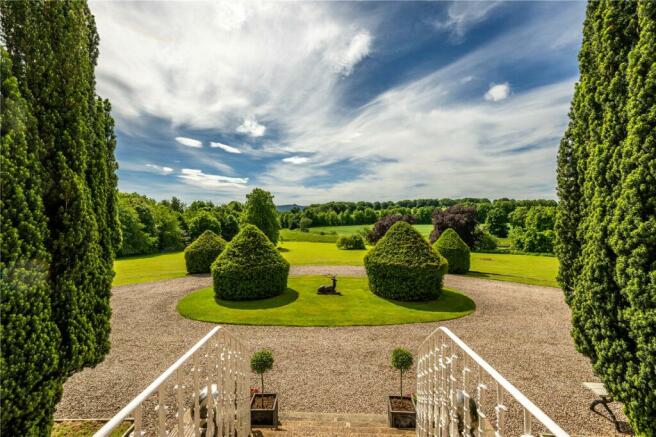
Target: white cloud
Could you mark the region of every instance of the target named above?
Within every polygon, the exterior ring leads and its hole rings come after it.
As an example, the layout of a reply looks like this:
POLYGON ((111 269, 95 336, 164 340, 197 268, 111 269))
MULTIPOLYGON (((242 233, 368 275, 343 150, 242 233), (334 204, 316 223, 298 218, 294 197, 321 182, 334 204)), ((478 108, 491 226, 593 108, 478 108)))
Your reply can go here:
POLYGON ((241 154, 241 152, 238 148, 218 142, 210 142, 210 147, 215 148, 219 148, 229 153, 236 154, 241 154))
POLYGON ((237 132, 242 133, 249 135, 253 137, 260 137, 264 135, 266 130, 265 126, 258 123, 256 119, 252 117, 244 119, 243 123, 236 129, 237 132))
POLYGON ((442 29, 449 31, 452 37, 457 40, 461 40, 469 29, 476 24, 482 22, 492 10, 503 3, 499 1, 472 2, 466 1, 455 1, 449 7, 447 11, 447 16, 443 19, 439 19, 434 22, 435 28, 442 29))
POLYGON ((335 53, 334 58, 335 68, 337 72, 347 76, 351 74, 355 65, 357 64, 369 54, 372 38, 369 32, 364 30, 357 33, 352 39, 342 53, 335 53))
POLYGON ((145 164, 145 168, 146 167, 153 170, 158 173, 165 175, 167 175, 173 172, 174 170, 173 168, 147 163, 149 164, 145 164))
POLYGON ((494 102, 503 100, 507 98, 510 94, 510 86, 508 82, 501 84, 491 85, 489 89, 484 96, 485 100, 492 101, 494 102))
POLYGON ((296 165, 307 163, 310 159, 306 157, 297 156, 293 156, 291 157, 283 158, 282 161, 286 163, 290 163, 296 165))
POLYGON ((248 182, 248 178, 242 178, 230 177, 219 175, 206 174, 202 171, 198 169, 185 169, 187 168, 181 170, 181 174, 177 176, 185 183, 208 189, 218 189, 243 188, 248 182))
POLYGON ((182 137, 176 137, 175 140, 179 143, 188 147, 197 148, 202 148, 202 142, 198 140, 192 138, 182 137))

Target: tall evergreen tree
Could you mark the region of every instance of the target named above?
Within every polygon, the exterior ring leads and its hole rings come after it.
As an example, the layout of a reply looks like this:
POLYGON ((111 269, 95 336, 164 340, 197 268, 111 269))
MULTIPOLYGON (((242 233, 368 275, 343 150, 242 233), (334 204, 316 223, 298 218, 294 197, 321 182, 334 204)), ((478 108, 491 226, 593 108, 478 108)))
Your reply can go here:
POLYGON ((561 262, 559 278, 572 312, 572 333, 578 350, 590 357, 594 368, 616 399, 624 403, 626 412, 637 433, 643 435, 656 435, 656 339, 656 168, 655 87, 656 73, 655 2, 623 2, 601 1, 589 3, 584 25, 583 42, 579 56, 581 76, 573 98, 569 126, 561 143, 558 161, 558 191, 560 199, 556 230, 558 236, 557 253, 561 262))
MULTIPOLYGON (((26 131, 29 164, 38 167, 34 174, 41 176, 30 181, 11 181, 17 190, 25 191, 28 187, 40 196, 46 227, 41 237, 46 255, 38 258, 45 261, 48 292, 39 294, 37 288, 33 305, 41 305, 41 316, 53 320, 49 325, 58 328, 58 338, 42 346, 44 351, 55 350, 56 354, 50 361, 51 368, 30 377, 24 387, 42 391, 34 394, 50 402, 34 403, 42 410, 24 425, 20 424, 21 403, 10 397, 6 410, 3 397, 3 423, 11 423, 2 430, 14 435, 28 434, 47 435, 60 385, 70 374, 101 362, 109 348, 109 297, 111 288, 113 256, 120 242, 120 230, 117 222, 115 141, 109 104, 96 98, 94 73, 98 52, 98 38, 93 17, 85 2, 13 1, 0 3, 2 39, 13 62, 12 70, 35 127, 26 131), (48 377, 50 371, 55 374, 53 386, 34 386, 34 381, 48 377)), ((35 208, 23 205, 16 212, 20 218, 35 208)), ((6 327, 3 319, 3 330, 12 335, 20 332, 16 326, 6 327)), ((29 262, 31 253, 17 255, 20 262, 29 262)), ((31 243, 32 239, 27 235, 18 240, 31 243)), ((3 225, 7 213, 3 207, 3 225)))
POLYGON ((255 188, 251 193, 247 195, 247 201, 241 214, 241 220, 242 224, 252 224, 259 228, 269 239, 274 245, 278 243, 280 224, 276 208, 273 202, 273 196, 268 192, 259 188, 255 188))
POLYGON ((27 104, 21 97, 16 79, 12 74, 11 61, 6 51, 0 47, 2 88, 0 128, 1 135, 0 146, 1 189, 0 204, 1 217, 0 240, 0 339, 1 343, 0 368, 0 429, 12 435, 31 436, 49 435, 51 416, 61 391, 61 384, 58 372, 58 356, 59 332, 51 317, 51 306, 47 278, 47 271, 50 257, 45 248, 47 230, 41 195, 40 175, 41 169, 38 161, 28 146, 28 131, 34 128, 34 119, 30 116, 27 104))

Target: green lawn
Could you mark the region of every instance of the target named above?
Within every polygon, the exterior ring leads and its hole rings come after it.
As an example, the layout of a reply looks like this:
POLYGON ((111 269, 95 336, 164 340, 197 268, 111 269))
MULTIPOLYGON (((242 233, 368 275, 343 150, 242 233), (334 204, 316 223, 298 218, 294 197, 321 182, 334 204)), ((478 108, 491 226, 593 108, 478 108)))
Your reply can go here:
POLYGON ((489 279, 555 287, 559 287, 556 278, 558 267, 558 261, 557 257, 530 255, 487 253, 472 253, 470 271, 467 275, 489 279))
POLYGON ((175 253, 155 254, 117 259, 114 264, 114 269, 116 273, 113 282, 113 286, 137 283, 149 282, 186 276, 186 269, 183 252, 173 252, 175 253))
POLYGON ((426 302, 401 302, 384 299, 375 295, 369 291, 366 278, 339 278, 337 286, 342 295, 316 295, 317 286, 328 284, 327 279, 321 276, 290 277, 286 292, 274 298, 252 301, 215 301, 213 288, 207 288, 191 293, 180 300, 177 307, 181 315, 187 318, 216 323, 258 325, 315 326, 383 325, 426 322, 452 319, 467 315, 474 311, 475 305, 473 301, 463 294, 445 289, 438 299, 426 302))
MULTIPOLYGON (((373 225, 346 225, 344 226, 335 226, 313 227, 309 229, 309 233, 322 233, 320 232, 329 233, 334 232, 339 235, 350 235, 355 233, 359 231, 364 228, 372 229, 373 225)), ((433 224, 416 224, 418 225, 413 225, 424 237, 428 238, 429 235, 433 228, 433 224)))
MULTIPOLYGON (((558 287, 556 280, 558 261, 556 257, 491 253, 472 253, 471 262, 471 270, 468 275, 490 279, 558 287)), ((115 263, 116 275, 113 286, 135 283, 140 283, 186 276, 183 252, 118 259, 115 263)), ((338 249, 334 243, 286 241, 280 245, 281 254, 293 265, 362 265, 366 250, 347 251, 338 249)))
MULTIPOLYGON (((51 432, 50 437, 91 437, 106 423, 102 421, 86 420, 69 420, 71 421, 55 422, 51 432)), ((122 423, 110 433, 110 437, 120 437, 126 432, 132 423, 127 421, 122 423)))

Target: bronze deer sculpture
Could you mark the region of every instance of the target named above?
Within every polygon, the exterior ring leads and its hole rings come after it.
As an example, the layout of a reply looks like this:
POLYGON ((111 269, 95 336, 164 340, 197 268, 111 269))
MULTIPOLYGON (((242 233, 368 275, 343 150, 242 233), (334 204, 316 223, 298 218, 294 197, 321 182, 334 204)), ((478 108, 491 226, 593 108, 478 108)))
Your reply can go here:
POLYGON ((337 276, 335 275, 325 275, 332 280, 332 284, 331 286, 325 285, 320 286, 317 290, 317 294, 326 295, 334 295, 341 294, 336 290, 337 276))

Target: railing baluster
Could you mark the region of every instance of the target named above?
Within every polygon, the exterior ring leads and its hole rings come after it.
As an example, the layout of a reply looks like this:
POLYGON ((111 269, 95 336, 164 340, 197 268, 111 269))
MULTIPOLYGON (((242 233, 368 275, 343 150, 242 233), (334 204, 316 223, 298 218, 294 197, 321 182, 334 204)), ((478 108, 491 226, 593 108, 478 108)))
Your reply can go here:
POLYGON ((422 437, 447 437, 460 435, 467 436, 485 437, 491 429, 496 437, 500 437, 509 432, 522 432, 522 437, 532 437, 532 423, 535 419, 557 437, 569 437, 566 433, 518 390, 447 328, 441 326, 428 336, 419 347, 417 359, 417 422, 416 435, 422 437), (505 427, 505 414, 515 414, 515 409, 510 410, 505 401, 504 394, 509 395, 512 400, 520 404, 523 416, 521 429, 519 425, 520 420, 513 421, 508 431, 505 427), (488 380, 494 383, 494 392, 488 394, 488 380), (486 407, 491 401, 490 412, 486 415, 486 407))

